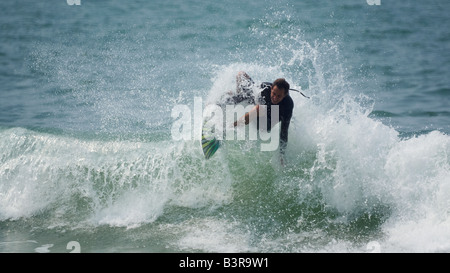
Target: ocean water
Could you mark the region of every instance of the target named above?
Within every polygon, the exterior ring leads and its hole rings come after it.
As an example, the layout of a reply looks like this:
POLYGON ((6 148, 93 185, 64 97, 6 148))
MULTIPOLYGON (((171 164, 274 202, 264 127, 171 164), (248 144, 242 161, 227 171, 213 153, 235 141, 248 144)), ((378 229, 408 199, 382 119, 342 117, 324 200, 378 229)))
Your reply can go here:
POLYGON ((444 0, 422 1, 379 1, 380 5, 369 5, 367 0, 326 1, 262 0, 236 1, 163 0, 99 1, 80 0, 80 5, 69 5, 67 0, 37 1, 0 1, 0 252, 236 252, 290 253, 311 252, 450 252, 450 2, 444 0), (261 152, 256 141, 228 141, 210 160, 204 160, 199 139, 175 140, 172 133, 174 107, 184 105, 193 116, 195 101, 208 102, 235 87, 235 74, 243 69, 258 83, 284 77, 294 88, 301 89, 310 99, 291 93, 295 104, 284 168, 278 163, 277 151, 261 152))

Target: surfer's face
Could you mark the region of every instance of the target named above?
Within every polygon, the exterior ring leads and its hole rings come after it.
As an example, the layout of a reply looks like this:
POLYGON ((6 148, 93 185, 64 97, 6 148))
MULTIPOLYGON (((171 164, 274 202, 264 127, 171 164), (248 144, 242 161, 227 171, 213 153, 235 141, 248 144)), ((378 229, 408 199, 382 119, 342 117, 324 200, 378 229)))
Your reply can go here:
POLYGON ((278 86, 273 86, 271 89, 271 96, 270 94, 272 104, 278 104, 283 100, 286 95, 283 89, 278 88, 278 86))

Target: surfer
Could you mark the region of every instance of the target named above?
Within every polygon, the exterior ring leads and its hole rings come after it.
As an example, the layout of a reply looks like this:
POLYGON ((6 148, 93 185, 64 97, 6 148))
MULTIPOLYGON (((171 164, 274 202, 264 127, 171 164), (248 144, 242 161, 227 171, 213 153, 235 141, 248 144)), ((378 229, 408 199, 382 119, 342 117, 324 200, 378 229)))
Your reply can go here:
MULTIPOLYGON (((250 121, 250 116, 260 117, 260 105, 267 105, 267 129, 269 132, 272 127, 271 114, 270 110, 272 105, 279 105, 279 120, 274 122, 275 124, 281 121, 280 140, 279 147, 281 164, 284 165, 284 157, 288 139, 288 130, 294 106, 293 101, 289 94, 290 86, 288 82, 283 78, 276 79, 273 83, 268 82, 264 82, 259 86, 263 89, 256 99, 253 93, 254 82, 246 72, 241 71, 237 74, 236 81, 236 95, 229 97, 228 102, 231 102, 235 104, 246 101, 250 104, 256 104, 251 111, 246 113, 243 117, 234 122, 234 127, 243 124, 247 125, 250 121), (251 112, 256 113, 256 115, 250 115, 251 112)), ((258 121, 258 129, 259 127, 259 118, 258 121)))

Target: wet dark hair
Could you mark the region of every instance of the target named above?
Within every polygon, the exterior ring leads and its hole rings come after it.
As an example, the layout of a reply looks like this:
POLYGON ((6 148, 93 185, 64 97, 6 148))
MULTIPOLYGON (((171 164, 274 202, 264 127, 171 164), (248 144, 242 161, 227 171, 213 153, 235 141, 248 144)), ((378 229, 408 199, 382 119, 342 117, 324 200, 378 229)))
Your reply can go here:
POLYGON ((273 82, 272 86, 276 86, 284 90, 285 95, 288 95, 289 93, 290 86, 288 82, 283 78, 278 78, 280 79, 277 79, 273 82))

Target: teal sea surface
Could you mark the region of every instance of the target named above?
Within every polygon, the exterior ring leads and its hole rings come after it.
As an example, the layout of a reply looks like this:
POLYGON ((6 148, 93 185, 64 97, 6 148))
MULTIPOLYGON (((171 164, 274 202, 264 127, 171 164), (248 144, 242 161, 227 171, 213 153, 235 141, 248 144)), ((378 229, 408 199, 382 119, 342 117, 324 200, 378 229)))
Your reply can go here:
POLYGON ((72 247, 82 252, 240 252, 274 253, 325 252, 450 252, 450 2, 446 0, 421 1, 355 0, 336 1, 252 0, 243 1, 157 0, 81 0, 79 5, 69 5, 67 0, 36 1, 0 1, 0 252, 69 252, 72 247), (285 165, 280 165, 277 151, 261 151, 258 141, 224 141, 212 158, 205 160, 199 139, 173 139, 174 109, 181 104, 194 119, 195 102, 201 101, 202 106, 236 87, 235 75, 244 70, 257 82, 270 82, 281 76, 311 99, 291 91, 294 106, 285 165))

